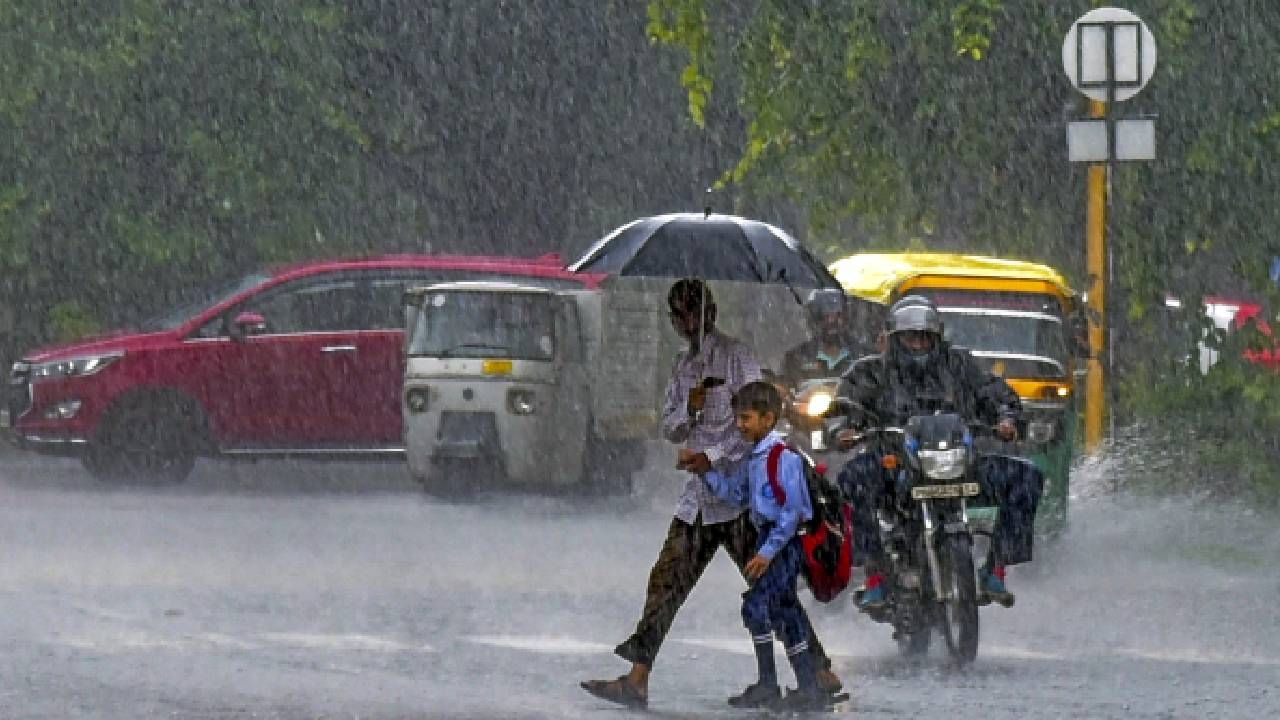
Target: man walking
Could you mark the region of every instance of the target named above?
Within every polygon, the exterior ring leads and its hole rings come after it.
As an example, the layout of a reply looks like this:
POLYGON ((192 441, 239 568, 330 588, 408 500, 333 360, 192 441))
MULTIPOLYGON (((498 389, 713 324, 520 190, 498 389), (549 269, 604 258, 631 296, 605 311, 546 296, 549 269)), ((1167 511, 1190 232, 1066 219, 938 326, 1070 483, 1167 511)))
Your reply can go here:
MULTIPOLYGON (((656 561, 649 575, 645 604, 633 635, 615 648, 615 653, 632 664, 630 672, 615 679, 585 681, 580 686, 595 696, 630 707, 647 707, 649 674, 657 654, 677 612, 720 547, 724 548, 741 571, 752 558, 757 546, 756 532, 744 509, 715 497, 697 475, 741 460, 752 450, 737 429, 731 398, 741 387, 762 377, 759 364, 745 345, 715 329, 716 304, 702 280, 687 277, 674 284, 667 297, 672 325, 690 347, 679 355, 667 387, 661 423, 665 439, 684 444, 692 452, 683 467, 691 471, 656 561)), ((830 664, 805 615, 804 622, 808 629, 820 688, 831 693, 840 690, 841 682, 829 669, 830 664)))

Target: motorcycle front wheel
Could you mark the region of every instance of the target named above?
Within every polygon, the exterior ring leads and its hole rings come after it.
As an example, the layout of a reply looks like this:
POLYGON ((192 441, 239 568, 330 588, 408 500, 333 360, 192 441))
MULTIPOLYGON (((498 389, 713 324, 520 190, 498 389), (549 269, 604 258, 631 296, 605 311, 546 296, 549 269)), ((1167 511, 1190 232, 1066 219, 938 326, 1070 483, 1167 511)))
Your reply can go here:
POLYGON ((941 559, 943 565, 942 582, 947 586, 945 595, 946 599, 941 603, 940 628, 952 657, 958 664, 967 664, 976 658, 979 639, 979 620, 971 538, 965 535, 951 535, 944 538, 941 559))

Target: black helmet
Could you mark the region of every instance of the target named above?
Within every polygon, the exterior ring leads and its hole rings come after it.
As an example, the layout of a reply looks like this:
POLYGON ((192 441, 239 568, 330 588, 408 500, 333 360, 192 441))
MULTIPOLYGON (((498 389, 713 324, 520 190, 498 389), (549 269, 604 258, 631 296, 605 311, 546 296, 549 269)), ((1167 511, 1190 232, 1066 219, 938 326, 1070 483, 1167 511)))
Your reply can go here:
POLYGON ((829 288, 811 290, 808 295, 805 304, 806 315, 811 334, 815 335, 829 334, 833 332, 843 333, 847 322, 847 311, 846 297, 843 291, 829 288), (839 324, 834 328, 826 324, 825 319, 833 315, 838 316, 840 320, 839 324))
POLYGON ((805 307, 811 318, 821 317, 822 315, 834 313, 844 313, 846 306, 846 297, 843 291, 830 288, 821 288, 810 291, 805 302, 805 307))

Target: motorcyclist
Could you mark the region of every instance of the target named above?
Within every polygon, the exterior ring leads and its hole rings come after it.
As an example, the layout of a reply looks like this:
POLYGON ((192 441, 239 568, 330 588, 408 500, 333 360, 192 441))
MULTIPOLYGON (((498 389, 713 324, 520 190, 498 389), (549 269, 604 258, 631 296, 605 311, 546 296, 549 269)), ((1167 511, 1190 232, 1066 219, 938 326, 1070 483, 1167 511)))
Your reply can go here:
POLYGON ((813 289, 806 298, 805 309, 811 337, 785 353, 782 366, 782 378, 792 391, 804 381, 819 378, 834 378, 843 376, 857 359, 873 351, 873 344, 855 337, 851 331, 848 314, 848 300, 840 289, 813 289))
MULTIPOLYGON (((995 434, 1004 441, 1015 441, 1022 407, 1018 396, 1003 379, 979 368, 968 352, 954 347, 944 340, 942 318, 932 302, 920 296, 909 296, 892 305, 886 323, 887 342, 883 353, 858 360, 843 378, 840 393, 866 412, 855 412, 854 425, 904 426, 909 417, 938 411, 955 412, 966 419, 995 427, 995 434)), ((1044 479, 1032 463, 1006 456, 990 455, 979 458, 977 473, 983 491, 981 500, 1000 507, 991 549, 979 576, 983 602, 994 601, 1008 607, 1014 598, 1005 585, 1004 567, 1030 560, 1034 514, 1044 479)), ((845 467, 839 478, 854 507, 855 553, 865 559, 867 580, 860 607, 867 610, 882 607, 887 599, 883 581, 884 559, 874 512, 893 497, 895 483, 881 466, 880 457, 873 448, 864 448, 845 467)), ((842 431, 836 444, 843 449, 852 449, 857 432, 842 431)))

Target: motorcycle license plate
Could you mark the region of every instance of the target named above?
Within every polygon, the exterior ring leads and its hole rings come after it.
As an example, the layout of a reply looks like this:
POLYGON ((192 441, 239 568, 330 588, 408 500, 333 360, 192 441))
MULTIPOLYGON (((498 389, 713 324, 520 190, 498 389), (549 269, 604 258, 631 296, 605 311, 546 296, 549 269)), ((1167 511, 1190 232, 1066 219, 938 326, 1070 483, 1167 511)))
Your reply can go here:
POLYGON ((941 499, 977 496, 980 492, 980 487, 978 483, 959 483, 957 484, 918 486, 911 489, 911 494, 913 499, 921 500, 926 499, 941 499))

